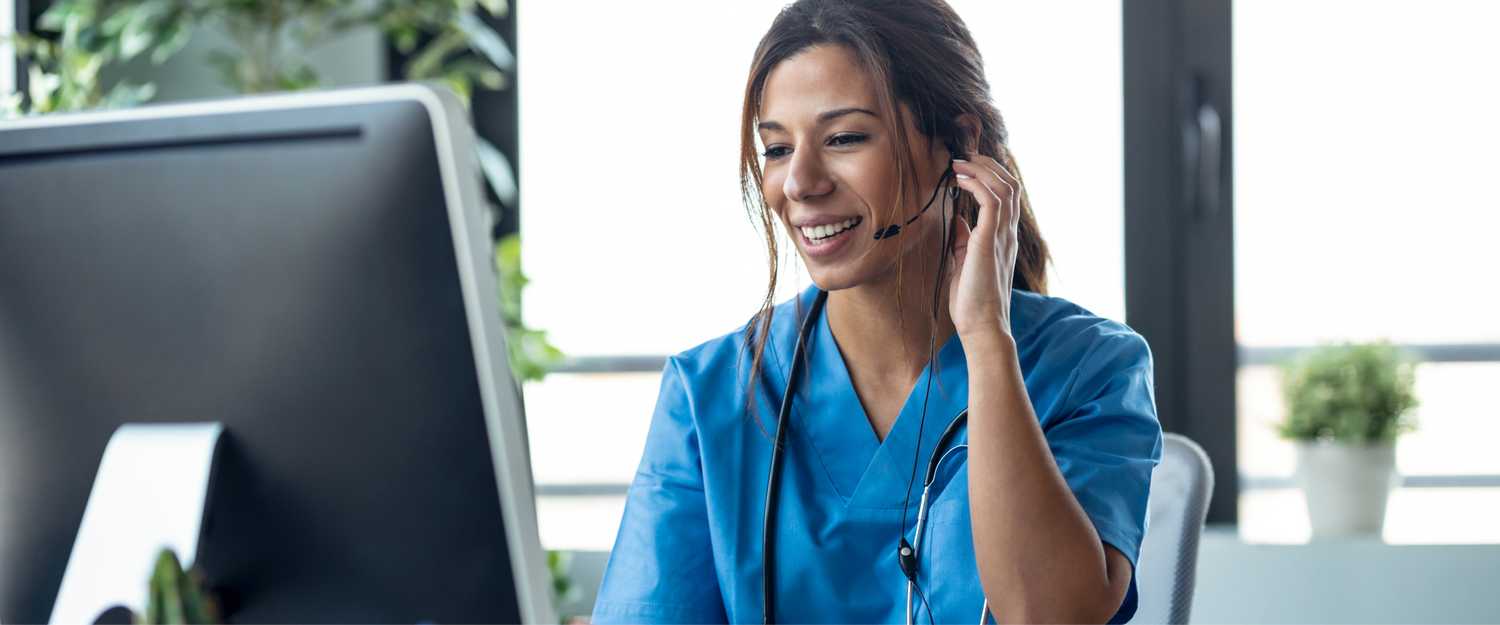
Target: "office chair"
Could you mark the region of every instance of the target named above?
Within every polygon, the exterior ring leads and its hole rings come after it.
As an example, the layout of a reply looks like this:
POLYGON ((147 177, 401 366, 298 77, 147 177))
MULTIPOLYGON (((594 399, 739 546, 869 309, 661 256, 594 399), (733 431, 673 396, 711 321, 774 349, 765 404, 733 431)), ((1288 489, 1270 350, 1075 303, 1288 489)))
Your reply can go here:
POLYGON ((1213 471, 1208 457, 1201 447, 1184 435, 1165 433, 1161 463, 1153 470, 1148 506, 1148 522, 1135 573, 1139 604, 1131 623, 1184 625, 1188 623, 1194 591, 1199 539, 1203 529, 1214 481, 1213 471))

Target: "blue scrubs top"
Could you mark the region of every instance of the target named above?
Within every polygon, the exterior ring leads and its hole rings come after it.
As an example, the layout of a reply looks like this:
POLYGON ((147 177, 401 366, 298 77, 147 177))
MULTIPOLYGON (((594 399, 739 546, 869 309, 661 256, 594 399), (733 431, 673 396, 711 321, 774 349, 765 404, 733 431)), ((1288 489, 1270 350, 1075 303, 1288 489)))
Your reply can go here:
MULTIPOLYGON (((593 623, 741 623, 762 621, 762 524, 773 431, 799 326, 818 290, 812 287, 777 306, 756 393, 757 421, 745 412, 750 355, 742 347, 745 327, 671 357, 666 365, 643 457, 628 494, 620 529, 606 568, 593 615, 593 623)), ((918 475, 912 488, 906 522, 908 540, 912 541, 923 472, 943 430, 967 405, 968 382, 964 349, 956 334, 940 347, 920 439, 918 433, 931 368, 924 371, 884 441, 876 439, 823 313, 805 347, 808 359, 793 404, 780 484, 776 562, 777 621, 801 623, 904 623, 906 581, 895 558, 903 505, 915 450, 918 475)), ((1013 290, 1012 329, 1028 393, 1058 468, 1102 539, 1127 556, 1134 570, 1145 528, 1150 476, 1161 457, 1162 435, 1154 404, 1151 355, 1145 340, 1125 325, 1096 316, 1063 299, 1013 290)), ((920 551, 918 584, 937 622, 978 622, 984 598, 975 562, 969 514, 966 450, 958 449, 943 462, 932 487, 920 551)), ((1111 622, 1127 622, 1137 607, 1134 574, 1126 597, 1111 622)), ((918 621, 927 620, 921 602, 914 599, 918 621)), ((967 442, 962 429, 949 448, 967 442)))

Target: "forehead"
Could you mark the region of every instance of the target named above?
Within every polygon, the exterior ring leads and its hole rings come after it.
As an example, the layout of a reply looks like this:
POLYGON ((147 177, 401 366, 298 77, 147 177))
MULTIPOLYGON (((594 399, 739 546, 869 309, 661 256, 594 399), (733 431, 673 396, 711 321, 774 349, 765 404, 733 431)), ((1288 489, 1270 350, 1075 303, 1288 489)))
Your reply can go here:
POLYGON ((842 45, 817 45, 809 48, 782 61, 768 74, 761 97, 760 120, 772 120, 787 125, 812 124, 818 112, 852 105, 877 111, 877 99, 873 84, 865 71, 859 66, 853 53, 842 45))

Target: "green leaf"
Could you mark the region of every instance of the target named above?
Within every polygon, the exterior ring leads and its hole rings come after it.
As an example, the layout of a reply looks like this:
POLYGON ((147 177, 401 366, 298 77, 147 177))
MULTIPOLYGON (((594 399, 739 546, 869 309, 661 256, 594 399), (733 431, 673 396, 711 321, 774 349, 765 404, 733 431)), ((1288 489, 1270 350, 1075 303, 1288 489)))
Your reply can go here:
POLYGON ((102 108, 111 109, 132 107, 148 101, 156 94, 155 84, 149 83, 134 85, 122 82, 115 85, 103 99, 101 103, 102 108))
POLYGON ((37 24, 39 29, 51 32, 61 32, 68 18, 73 11, 72 3, 62 2, 54 4, 45 11, 38 19, 37 24))
POLYGON ((166 30, 161 33, 161 41, 153 51, 150 58, 153 64, 160 65, 177 53, 189 43, 193 34, 193 29, 179 20, 168 26, 166 30))
POLYGON ((497 17, 505 17, 509 11, 509 6, 507 0, 479 0, 479 5, 483 7, 488 13, 497 17))
POLYGON ((46 73, 39 67, 34 65, 28 68, 28 94, 34 109, 43 112, 50 112, 53 106, 54 98, 62 82, 62 78, 56 74, 46 73))
POLYGON ((499 69, 508 71, 514 69, 515 63, 515 58, 509 47, 501 37, 478 17, 471 13, 464 13, 459 16, 458 24, 460 29, 468 38, 468 44, 470 48, 484 56, 499 69))
POLYGON ((23 107, 24 99, 22 94, 18 92, 8 94, 0 95, 0 119, 12 119, 24 116, 26 112, 23 107))
POLYGON ((438 75, 442 63, 446 56, 457 50, 461 49, 467 44, 463 32, 451 30, 443 33, 429 43, 408 62, 406 70, 407 78, 414 80, 428 79, 438 75))
POLYGON ((392 38, 398 50, 404 54, 410 54, 417 44, 419 36, 419 32, 415 28, 405 27, 397 30, 392 33, 392 38))
POLYGON ((507 206, 515 206, 518 199, 518 186, 509 160, 500 150, 483 138, 478 138, 476 142, 476 150, 479 164, 486 180, 498 199, 507 206))

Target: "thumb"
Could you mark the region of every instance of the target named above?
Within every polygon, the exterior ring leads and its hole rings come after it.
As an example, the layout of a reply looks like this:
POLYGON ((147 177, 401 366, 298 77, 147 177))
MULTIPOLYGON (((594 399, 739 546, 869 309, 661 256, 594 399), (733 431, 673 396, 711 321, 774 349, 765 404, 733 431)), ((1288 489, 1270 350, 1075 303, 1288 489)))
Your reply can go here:
POLYGON ((972 233, 966 221, 962 218, 956 215, 952 218, 954 231, 951 244, 947 252, 954 260, 955 267, 961 267, 967 252, 969 239, 972 233))

